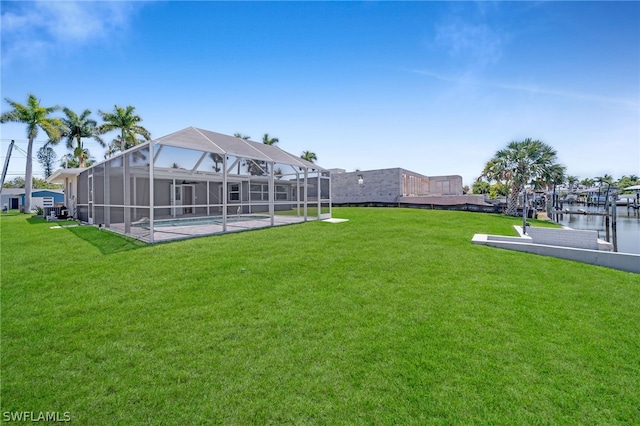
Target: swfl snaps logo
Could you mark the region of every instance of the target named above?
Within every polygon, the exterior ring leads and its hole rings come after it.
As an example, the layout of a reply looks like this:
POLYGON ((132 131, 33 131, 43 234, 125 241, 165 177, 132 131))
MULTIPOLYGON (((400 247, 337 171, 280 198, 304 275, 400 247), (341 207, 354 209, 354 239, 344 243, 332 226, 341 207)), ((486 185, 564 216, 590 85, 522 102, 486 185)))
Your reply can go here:
POLYGON ((7 411, 2 413, 3 421, 6 422, 71 422, 71 417, 70 412, 59 412, 55 411, 47 412, 17 411, 7 411))

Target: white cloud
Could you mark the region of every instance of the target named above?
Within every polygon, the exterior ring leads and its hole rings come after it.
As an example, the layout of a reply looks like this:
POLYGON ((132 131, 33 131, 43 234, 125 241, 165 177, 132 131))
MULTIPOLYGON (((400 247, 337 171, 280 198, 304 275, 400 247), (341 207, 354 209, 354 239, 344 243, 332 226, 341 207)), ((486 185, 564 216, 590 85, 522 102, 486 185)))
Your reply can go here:
POLYGON ((536 95, 549 95, 563 97, 573 99, 591 101, 601 103, 610 103, 637 109, 639 105, 637 100, 606 96, 602 96, 588 93, 583 93, 551 89, 542 87, 500 83, 491 83, 487 85, 494 87, 509 90, 523 92, 536 95))
POLYGON ((578 100, 582 100, 600 103, 616 104, 622 106, 638 110, 640 105, 637 99, 596 95, 596 94, 553 89, 540 86, 516 84, 501 82, 484 81, 472 78, 468 75, 452 76, 440 74, 425 70, 411 70, 410 72, 457 85, 470 85, 514 91, 526 93, 533 95, 548 95, 578 100))
POLYGON ((497 62, 501 58, 504 41, 500 35, 485 24, 449 23, 438 27, 436 32, 435 41, 452 57, 464 60, 477 65, 483 65, 497 62))
POLYGON ((96 41, 111 42, 117 34, 121 34, 128 28, 131 17, 142 3, 121 2, 37 1, 35 2, 19 2, 3 3, 3 10, 1 19, 2 53, 3 66, 17 59, 35 60, 42 62, 51 57, 73 51, 77 48, 96 41))
POLYGON ((126 23, 123 19, 118 7, 121 4, 115 3, 106 3, 90 4, 88 8, 86 3, 63 2, 42 3, 40 10, 53 19, 44 23, 49 33, 58 41, 82 43, 93 38, 101 38, 108 33, 110 29, 114 29, 126 23))

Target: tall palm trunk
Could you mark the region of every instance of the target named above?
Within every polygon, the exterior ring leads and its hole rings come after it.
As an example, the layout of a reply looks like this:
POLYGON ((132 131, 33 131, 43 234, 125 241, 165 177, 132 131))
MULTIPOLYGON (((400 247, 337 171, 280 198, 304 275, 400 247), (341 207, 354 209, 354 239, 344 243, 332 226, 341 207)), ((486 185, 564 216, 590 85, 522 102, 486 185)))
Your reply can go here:
POLYGON ((25 194, 24 209, 25 213, 31 213, 32 189, 32 156, 34 137, 29 137, 27 152, 26 164, 25 177, 25 194))
POLYGON ((77 137, 77 145, 76 149, 77 151, 78 165, 80 168, 84 168, 85 166, 82 143, 80 134, 77 137))
POLYGON ((513 184, 509 193, 507 201, 507 206, 506 215, 511 216, 518 216, 517 205, 518 207, 518 198, 520 191, 519 185, 513 184))

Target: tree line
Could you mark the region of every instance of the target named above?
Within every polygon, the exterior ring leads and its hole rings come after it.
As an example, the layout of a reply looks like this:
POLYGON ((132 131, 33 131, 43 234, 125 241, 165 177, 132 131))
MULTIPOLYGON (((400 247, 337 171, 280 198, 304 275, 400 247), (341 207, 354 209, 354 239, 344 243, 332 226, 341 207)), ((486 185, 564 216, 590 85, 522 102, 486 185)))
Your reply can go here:
POLYGON ((51 172, 52 160, 55 159, 53 151, 49 145, 55 145, 65 138, 67 147, 72 150, 72 156, 66 159, 65 165, 69 167, 71 162, 80 167, 85 167, 91 159, 89 152, 83 145, 83 138, 93 138, 103 147, 108 146, 100 136, 117 129, 121 131, 114 139, 109 145, 108 155, 134 146, 144 140, 150 140, 150 133, 139 123, 143 120, 134 113, 135 108, 131 106, 123 107, 115 106, 113 112, 97 111, 104 121, 100 125, 90 117, 91 111, 86 109, 79 115, 70 109, 57 105, 49 107, 43 106, 35 95, 29 94, 25 104, 4 98, 12 109, 0 115, 0 123, 14 122, 26 124, 28 141, 25 174, 25 201, 24 205, 26 214, 31 211, 31 196, 33 181, 33 144, 41 129, 47 135, 48 141, 38 154, 38 159, 46 164, 45 172, 51 172), (50 116, 55 112, 60 110, 64 113, 64 117, 60 118, 50 116))

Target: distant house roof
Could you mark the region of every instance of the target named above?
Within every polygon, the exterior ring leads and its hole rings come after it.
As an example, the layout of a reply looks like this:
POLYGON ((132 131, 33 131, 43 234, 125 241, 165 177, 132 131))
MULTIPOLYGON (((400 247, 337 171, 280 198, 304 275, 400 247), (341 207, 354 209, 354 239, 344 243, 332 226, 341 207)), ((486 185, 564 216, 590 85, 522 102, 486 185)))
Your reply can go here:
POLYGON ((41 194, 38 196, 42 196, 43 194, 54 195, 62 195, 65 193, 64 192, 60 190, 50 189, 33 189, 32 192, 32 196, 36 194, 41 194))
POLYGON ((2 188, 2 192, 1 190, 2 195, 20 195, 25 193, 25 189, 23 188, 2 188))
MULTIPOLYGON (((19 204, 22 205, 24 204, 25 194, 25 188, 3 188, 0 197, 2 199, 2 203, 8 203, 12 199, 18 199, 19 204)), ((55 202, 60 202, 64 201, 64 193, 59 190, 50 189, 34 188, 32 191, 32 197, 37 198, 52 197, 55 202)))
MULTIPOLYGON (((17 196, 25 194, 25 188, 2 188, 2 195, 13 195, 17 196)), ((32 188, 32 197, 36 193, 47 193, 47 192, 55 194, 63 194, 63 191, 54 189, 36 188, 32 188)))

